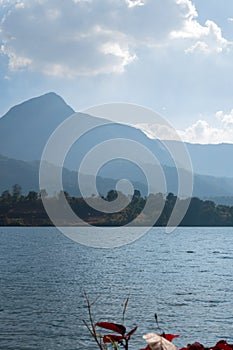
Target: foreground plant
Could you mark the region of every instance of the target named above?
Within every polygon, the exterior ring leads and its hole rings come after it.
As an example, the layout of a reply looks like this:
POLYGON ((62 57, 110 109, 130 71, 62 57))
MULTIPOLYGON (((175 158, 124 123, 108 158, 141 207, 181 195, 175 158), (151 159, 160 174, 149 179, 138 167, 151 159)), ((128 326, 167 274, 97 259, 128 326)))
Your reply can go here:
POLYGON ((157 327, 160 332, 162 332, 161 334, 153 333, 147 333, 147 334, 143 336, 143 338, 147 343, 148 344, 146 348, 140 349, 141 350, 177 350, 176 346, 175 345, 171 343, 173 339, 179 337, 179 335, 165 333, 165 331, 161 329, 158 322, 158 318, 156 312, 155 315, 155 320, 157 327))
MULTIPOLYGON (((94 323, 92 314, 91 307, 95 302, 91 303, 86 293, 84 291, 84 295, 86 299, 88 309, 89 319, 90 325, 84 319, 83 321, 85 325, 94 339, 98 346, 102 350, 108 350, 108 343, 115 350, 119 349, 121 347, 126 350, 129 350, 129 342, 131 337, 136 331, 138 327, 135 327, 127 333, 126 328, 123 324, 119 324, 111 322, 100 322, 94 323), (97 331, 97 328, 105 329, 113 332, 118 334, 107 334, 103 335, 97 331)), ((123 318, 122 323, 124 323, 124 320, 129 298, 127 298, 124 304, 123 314, 123 318)))
MULTIPOLYGON (((129 342, 132 336, 136 331, 138 327, 135 327, 127 333, 124 324, 124 319, 127 306, 129 298, 125 301, 123 312, 123 317, 122 324, 119 324, 111 322, 94 322, 91 310, 92 305, 96 302, 90 303, 89 299, 86 293, 84 293, 86 300, 88 309, 89 317, 89 325, 84 319, 83 321, 98 346, 102 350, 107 350, 109 349, 108 345, 110 345, 112 349, 116 350, 120 348, 127 350, 129 350, 129 342), (98 330, 99 328, 114 332, 114 334, 106 334, 102 335, 98 330)), ((143 339, 146 341, 147 345, 146 347, 139 350, 178 350, 178 348, 172 343, 173 339, 180 336, 176 334, 165 333, 159 326, 158 321, 157 314, 155 314, 155 318, 156 324, 160 334, 153 332, 143 335, 143 339)), ((181 350, 233 350, 233 344, 229 344, 226 340, 221 340, 214 346, 210 347, 206 347, 200 343, 196 342, 180 349, 181 350)))
POLYGON ((114 349, 118 349, 118 345, 122 347, 126 350, 130 349, 129 348, 129 341, 131 337, 136 331, 138 327, 137 326, 131 330, 131 331, 126 334, 126 329, 123 325, 119 324, 112 323, 106 322, 98 322, 100 323, 96 323, 96 326, 118 333, 119 334, 107 334, 103 336, 103 341, 105 344, 110 342, 114 349))

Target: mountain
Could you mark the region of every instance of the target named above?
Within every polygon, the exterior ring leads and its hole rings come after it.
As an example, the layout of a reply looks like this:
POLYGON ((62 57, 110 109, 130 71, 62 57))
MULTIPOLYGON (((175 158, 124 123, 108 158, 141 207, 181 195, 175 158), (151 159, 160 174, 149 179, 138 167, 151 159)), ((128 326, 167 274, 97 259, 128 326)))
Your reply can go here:
MULTIPOLYGON (((42 96, 35 97, 12 108, 0 119, 0 157, 0 189, 10 188, 15 183, 19 183, 25 191, 32 189, 38 190, 38 171, 39 161, 46 142, 57 126, 74 113, 73 109, 67 105, 63 99, 54 93, 48 93, 42 96)), ((131 126, 115 123, 110 123, 106 120, 82 113, 77 113, 77 130, 93 129, 82 135, 69 151, 64 163, 64 177, 67 191, 73 194, 73 183, 77 182, 77 174, 72 170, 76 170, 86 154, 97 145, 109 140, 113 140, 118 137, 134 141, 148 149, 154 154, 163 168, 168 184, 168 191, 177 193, 177 173, 174 167, 174 162, 161 141, 148 138, 142 131, 131 126)), ((233 153, 233 145, 229 144, 213 145, 199 145, 186 143, 186 145, 192 159, 194 172, 200 175, 195 175, 194 195, 201 197, 232 196, 233 192, 232 188, 233 168, 231 162, 231 157, 233 153)), ((97 177, 100 194, 115 186, 118 179, 125 178, 137 185, 141 192, 145 193, 145 176, 140 169, 140 165, 152 172, 151 164, 137 153, 139 168, 130 162, 120 159, 108 163, 98 172, 97 177)), ((55 149, 55 155, 59 155, 60 150, 63 146, 65 135, 62 135, 55 149)), ((88 183, 90 179, 91 169, 86 169, 85 174, 88 183)), ((159 185, 155 179, 154 191, 159 191, 159 185)), ((176 146, 176 141, 169 141, 171 148, 176 146)), ((108 155, 108 148, 103 151, 108 155)), ((109 157, 112 151, 109 147, 109 157)), ((76 132, 76 129, 71 131, 76 132)))
MULTIPOLYGON (((43 149, 50 136, 59 124, 61 123, 74 113, 74 110, 66 104, 62 98, 54 93, 48 93, 46 94, 29 100, 10 109, 0 120, 0 154, 10 158, 27 161, 40 160, 43 149)), ((80 130, 96 126, 96 128, 83 135, 74 145, 67 156, 65 166, 72 170, 76 169, 82 159, 90 149, 101 142, 119 137, 133 140, 143 145, 155 153, 159 161, 168 165, 173 165, 172 160, 159 140, 151 140, 141 131, 130 126, 114 123, 103 125, 104 119, 93 117, 89 115, 81 113, 77 113, 77 124, 80 130)), ((63 138, 55 151, 58 152, 63 143, 63 138)))
MULTIPOLYGON (((30 191, 34 191, 39 192, 39 169, 40 161, 35 161, 27 162, 8 158, 4 156, 0 155, 0 195, 3 191, 7 190, 11 191, 13 185, 18 184, 21 186, 23 194, 26 194, 30 191)), ((64 190, 70 194, 76 196, 81 196, 79 189, 76 185, 77 179, 77 172, 73 171, 63 168, 63 180, 64 190)), ((106 195, 109 190, 115 188, 117 180, 113 179, 103 178, 97 175, 96 181, 98 190, 101 195, 106 195)), ((93 194, 88 184, 93 180, 93 176, 85 174, 85 189, 86 193, 90 196, 93 194)), ((135 181, 133 186, 141 191, 141 193, 146 193, 146 186, 142 183, 135 181)), ((51 182, 51 187, 47 189, 50 194, 54 195, 53 189, 53 185, 51 182)), ((55 168, 55 166, 51 165, 50 166, 55 168)))
MULTIPOLYGON (((31 99, 11 108, 0 120, 0 154, 10 158, 27 161, 39 160, 45 145, 49 137, 59 124, 65 120, 75 112, 61 97, 56 94, 51 92, 31 99)), ((139 130, 129 126, 120 124, 113 123, 104 127, 96 128, 94 132, 89 132, 86 136, 81 138, 78 144, 70 151, 65 164, 68 169, 75 169, 88 150, 96 144, 117 137, 121 137, 134 140, 144 145, 155 154, 161 164, 173 167, 174 163, 163 145, 159 140, 149 139, 144 133, 139 130)), ((233 144, 228 144, 206 145, 185 143, 191 158, 194 172, 198 174, 207 175, 218 177, 233 177, 233 168, 231 160, 233 153, 233 144)), ((95 124, 98 118, 93 117, 79 112, 78 117, 80 127, 95 124)), ((177 141, 169 141, 172 148, 177 141)), ((99 125, 103 120, 99 119, 99 125)))
POLYGON ((218 144, 209 144, 203 145, 186 143, 192 161, 194 172, 201 174, 209 175, 213 175, 219 177, 233 177, 233 166, 232 162, 233 152, 233 144, 228 144, 224 143, 218 144))
POLYGON ((68 117, 74 113, 74 110, 66 104, 62 98, 54 93, 47 93, 47 94, 29 100, 11 108, 0 120, 0 153, 7 157, 28 161, 39 160, 43 149, 49 137, 56 127, 68 117))
POLYGON ((27 162, 8 158, 0 155, 0 190, 1 194, 4 190, 11 190, 14 184, 19 184, 22 188, 25 194, 32 190, 38 191, 39 189, 38 182, 39 184, 38 171, 38 162, 27 162))
MULTIPOLYGON (((0 194, 5 190, 11 190, 14 184, 20 184, 22 188, 22 193, 26 194, 32 190, 39 192, 38 178, 39 166, 39 161, 28 162, 11 159, 0 155, 0 194)), ((202 199, 210 199, 219 204, 224 204, 233 205, 233 178, 219 178, 201 175, 194 175, 194 188, 193 195, 202 199), (215 198, 212 198, 214 192, 215 198)), ((76 196, 80 196, 80 191, 76 185, 77 179, 77 172, 63 168, 63 181, 64 189, 70 194, 76 196)), ((96 181, 98 191, 102 195, 106 195, 108 191, 115 188, 118 180, 116 174, 111 178, 105 178, 101 176, 97 176, 96 181)), ((164 171, 168 187, 167 192, 177 193, 177 177, 175 168, 165 166, 164 171)), ((147 188, 145 180, 141 177, 134 176, 134 180, 132 181, 134 188, 139 190, 143 196, 147 194, 147 188)), ((93 178, 91 175, 84 175, 85 179, 85 191, 90 197, 92 194, 92 190, 90 189, 89 184, 93 178)), ((47 190, 53 195, 52 183, 51 188, 47 190)), ((129 174, 124 174, 130 178, 129 174)))
MULTIPOLYGON (((191 159, 194 173, 204 175, 208 175, 218 177, 233 177, 233 167, 232 163, 233 149, 233 144, 222 143, 220 144, 197 144, 185 143, 186 146, 191 159)), ((171 148, 175 146, 178 141, 167 141, 171 148)))

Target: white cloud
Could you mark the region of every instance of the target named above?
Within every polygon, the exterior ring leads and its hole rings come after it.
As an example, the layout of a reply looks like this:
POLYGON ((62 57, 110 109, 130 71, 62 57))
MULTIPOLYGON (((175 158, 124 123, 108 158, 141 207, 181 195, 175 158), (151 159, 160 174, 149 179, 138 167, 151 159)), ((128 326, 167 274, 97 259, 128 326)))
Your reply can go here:
POLYGON ((231 129, 231 133, 233 130, 233 109, 232 109, 229 114, 224 114, 224 112, 222 111, 218 111, 216 114, 217 119, 219 119, 222 124, 224 128, 224 129, 228 130, 226 129, 231 129))
POLYGON ((137 123, 139 124, 134 124, 133 126, 143 131, 148 137, 152 139, 157 138, 163 140, 177 140, 179 139, 179 135, 175 132, 175 130, 167 125, 163 124, 157 124, 137 123))
POLYGON ((144 6, 145 3, 141 0, 126 0, 126 2, 129 8, 131 8, 137 6, 144 6))
POLYGON ((193 143, 208 144, 229 143, 233 143, 233 108, 227 115, 222 111, 218 111, 215 115, 216 120, 219 122, 219 126, 213 126, 205 120, 199 120, 190 126, 182 130, 177 130, 177 134, 171 129, 167 127, 162 127, 157 124, 147 124, 145 123, 134 125, 144 131, 147 136, 151 138, 158 138, 162 140, 178 140, 177 135, 185 142, 193 143))
POLYGON ((190 0, 177 0, 177 3, 183 5, 186 10, 186 16, 184 13, 184 20, 181 29, 177 30, 171 31, 170 35, 172 39, 186 39, 188 47, 185 49, 185 53, 201 52, 206 54, 211 53, 220 53, 225 49, 229 50, 232 46, 232 42, 228 41, 223 37, 221 28, 213 21, 209 20, 206 21, 204 27, 199 23, 197 19, 198 15, 196 10, 194 6, 190 0))
MULTIPOLYGON (((221 128, 212 127, 207 121, 203 120, 198 120, 198 121, 189 127, 184 130, 179 130, 178 132, 182 140, 186 142, 194 143, 209 144, 221 143, 226 137, 225 131, 221 128)), ((233 142, 233 137, 232 140, 233 142)))
POLYGON ((194 5, 191 0, 176 0, 176 3, 179 5, 183 12, 183 17, 188 20, 192 20, 197 17, 198 17, 198 14, 194 5))
POLYGON ((21 56, 17 56, 15 53, 10 51, 8 52, 6 47, 3 44, 0 49, 0 53, 7 55, 9 59, 9 67, 11 71, 15 71, 19 69, 22 69, 26 68, 31 65, 32 61, 30 58, 25 57, 21 56))
POLYGON ((111 70, 114 72, 121 73, 124 71, 124 67, 130 63, 130 62, 134 61, 137 57, 134 53, 134 55, 132 55, 127 47, 124 48, 122 44, 122 48, 118 43, 115 43, 107 42, 100 47, 100 51, 101 51, 106 55, 112 55, 121 59, 122 63, 121 65, 116 65, 111 67, 111 70))
MULTIPOLYGON (((125 66, 137 58, 133 48, 128 37, 123 33, 104 22, 102 17, 103 15, 101 5, 99 10, 91 1, 87 2, 82 0, 78 2, 57 0, 56 2, 47 0, 32 0, 18 2, 8 13, 4 18, 1 26, 3 41, 1 50, 2 54, 7 55, 9 60, 9 69, 12 70, 22 69, 27 67, 32 70, 41 72, 47 75, 63 77, 74 77, 78 75, 95 75, 103 73, 119 73, 124 72, 125 66)), ((110 8, 105 4, 106 17, 113 15, 110 8)), ((126 11, 128 8, 127 4, 121 1, 121 8, 124 4, 126 11)))
POLYGON ((198 14, 191 0, 80 0, 22 0, 18 1, 0 0, 0 4, 11 4, 9 11, 4 17, 1 24, 2 48, 1 52, 8 57, 10 70, 28 69, 53 76, 64 77, 89 76, 110 73, 123 73, 128 65, 137 60, 141 60, 141 51, 147 48, 158 56, 160 51, 176 48, 183 53, 201 52, 206 53, 218 53, 232 46, 222 35, 221 29, 212 21, 207 21, 203 27, 198 21, 198 14))

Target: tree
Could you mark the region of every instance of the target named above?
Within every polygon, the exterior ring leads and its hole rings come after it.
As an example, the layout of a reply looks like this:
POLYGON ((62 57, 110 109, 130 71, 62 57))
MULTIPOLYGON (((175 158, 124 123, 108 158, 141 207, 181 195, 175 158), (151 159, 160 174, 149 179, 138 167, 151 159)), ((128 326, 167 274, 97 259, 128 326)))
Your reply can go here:
POLYGON ((14 186, 13 184, 12 190, 12 194, 13 200, 14 202, 18 202, 22 194, 22 189, 20 185, 16 184, 14 186))
POLYGON ((132 201, 136 201, 140 199, 141 198, 141 194, 139 190, 134 190, 134 192, 133 196, 132 201))
POLYGON ((1 201, 6 202, 4 203, 9 203, 11 200, 11 195, 9 191, 8 190, 4 190, 6 191, 3 191, 1 197, 1 201))
POLYGON ((3 214, 9 210, 11 206, 12 202, 12 197, 9 191, 8 190, 4 190, 6 191, 3 191, 1 196, 0 199, 0 214, 3 214))
POLYGON ((110 202, 116 200, 116 199, 118 196, 118 194, 116 190, 112 190, 108 191, 106 198, 106 200, 110 202))
POLYGON ((30 202, 32 203, 36 201, 38 197, 38 196, 37 192, 33 191, 30 191, 27 196, 26 199, 30 202))

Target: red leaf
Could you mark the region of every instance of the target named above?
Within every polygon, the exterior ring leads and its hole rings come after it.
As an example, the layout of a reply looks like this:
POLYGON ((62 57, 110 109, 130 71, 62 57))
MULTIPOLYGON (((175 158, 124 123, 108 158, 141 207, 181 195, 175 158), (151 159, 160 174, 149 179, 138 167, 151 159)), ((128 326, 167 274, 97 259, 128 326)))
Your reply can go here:
POLYGON ((146 348, 142 349, 139 350, 150 350, 149 344, 146 348))
POLYGON ((203 345, 201 343, 197 342, 194 343, 188 346, 188 349, 191 350, 204 350, 205 349, 203 345))
POLYGON ((160 335, 169 341, 170 341, 171 343, 174 338, 178 338, 179 336, 180 335, 168 334, 163 333, 163 334, 160 335))
POLYGON ((224 340, 220 340, 215 346, 215 347, 212 348, 215 350, 232 350, 233 348, 233 346, 229 344, 224 340))
POLYGON ((136 327, 131 330, 127 335, 127 338, 130 339, 130 338, 136 331, 138 327, 137 325, 136 327))
POLYGON ((106 329, 116 332, 122 335, 124 335, 126 331, 126 328, 122 325, 113 323, 105 322, 98 322, 100 323, 96 323, 96 326, 106 329))
POLYGON ((124 338, 123 336, 115 335, 104 335, 103 340, 104 343, 119 342, 121 342, 124 338))

